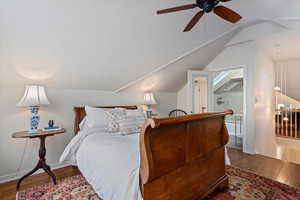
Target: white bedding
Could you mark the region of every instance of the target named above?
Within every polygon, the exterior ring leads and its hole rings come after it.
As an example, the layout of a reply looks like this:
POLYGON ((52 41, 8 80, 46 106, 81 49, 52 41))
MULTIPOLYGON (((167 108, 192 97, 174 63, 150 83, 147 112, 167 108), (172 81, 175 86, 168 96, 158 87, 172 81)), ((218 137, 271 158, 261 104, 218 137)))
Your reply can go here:
MULTIPOLYGON (((139 168, 140 164, 139 143, 139 135, 135 134, 126 136, 118 135, 119 134, 104 133, 105 129, 98 128, 96 129, 87 129, 79 132, 79 134, 75 136, 66 148, 60 159, 60 162, 68 162, 74 165, 77 165, 83 175, 92 186, 97 194, 104 200, 142 200, 142 198, 139 187, 139 168)), ((226 151, 226 164, 230 164, 228 157, 226 151)))
POLYGON ((96 193, 104 200, 142 200, 139 185, 139 167, 140 163, 139 146, 139 135, 135 134, 126 136, 115 134, 106 133, 101 129, 95 129, 89 130, 82 131, 76 136, 74 138, 66 148, 59 161, 64 161, 77 165, 83 175, 92 186, 96 193), (75 164, 74 160, 74 155, 76 160, 75 164))

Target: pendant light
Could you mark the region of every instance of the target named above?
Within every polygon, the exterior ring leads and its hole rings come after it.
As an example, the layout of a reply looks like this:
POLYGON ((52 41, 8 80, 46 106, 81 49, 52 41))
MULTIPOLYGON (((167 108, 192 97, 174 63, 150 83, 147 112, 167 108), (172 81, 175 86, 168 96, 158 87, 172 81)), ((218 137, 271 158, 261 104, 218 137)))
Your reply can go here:
POLYGON ((275 72, 275 85, 274 90, 279 92, 280 90, 281 92, 281 87, 279 85, 279 81, 280 83, 279 78, 280 74, 279 71, 279 67, 277 67, 277 70, 275 72))
MULTIPOLYGON (((287 105, 288 101, 287 103, 287 67, 284 67, 284 91, 285 99, 284 97, 285 101, 284 99, 284 105, 287 105)), ((288 120, 289 122, 288 113, 289 112, 285 112, 286 116, 285 114, 285 117, 282 119, 287 122, 288 120)))
MULTIPOLYGON (((275 72, 275 85, 274 90, 277 91, 281 91, 281 87, 278 85, 280 84, 279 79, 280 74, 279 71, 278 66, 277 69, 275 72)), ((276 56, 278 59, 280 45, 278 44, 274 47, 276 47, 276 56)))

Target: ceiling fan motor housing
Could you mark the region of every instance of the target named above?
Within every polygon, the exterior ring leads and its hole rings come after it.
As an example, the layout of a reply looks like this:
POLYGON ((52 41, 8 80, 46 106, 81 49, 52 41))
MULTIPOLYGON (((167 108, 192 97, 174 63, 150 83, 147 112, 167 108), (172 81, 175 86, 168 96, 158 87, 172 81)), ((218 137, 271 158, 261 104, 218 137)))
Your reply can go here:
POLYGON ((196 0, 196 5, 197 3, 198 7, 202 9, 207 13, 211 12, 219 2, 218 0, 196 0))
POLYGON ((181 11, 188 10, 196 8, 200 8, 201 10, 196 13, 187 25, 184 30, 184 32, 187 32, 191 30, 199 21, 203 16, 205 13, 209 13, 213 11, 215 15, 216 15, 229 22, 234 23, 235 23, 241 20, 243 18, 240 15, 231 9, 221 5, 219 7, 218 5, 221 1, 222 3, 229 2, 232 0, 194 0, 197 2, 196 3, 169 8, 157 11, 157 14, 163 14, 176 12, 181 11))

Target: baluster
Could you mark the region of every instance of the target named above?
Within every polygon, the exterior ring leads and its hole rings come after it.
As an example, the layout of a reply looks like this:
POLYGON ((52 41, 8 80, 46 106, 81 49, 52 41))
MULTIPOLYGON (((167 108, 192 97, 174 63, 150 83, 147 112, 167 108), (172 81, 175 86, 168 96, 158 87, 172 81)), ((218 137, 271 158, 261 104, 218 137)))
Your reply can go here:
MULTIPOLYGON (((285 136, 288 136, 288 130, 289 132, 288 127, 289 129, 288 124, 288 120, 286 120, 285 123, 285 136)), ((285 117, 287 117, 288 113, 289 112, 285 111, 285 117)))
MULTIPOLYGON (((242 116, 240 116, 240 135, 242 135, 242 124, 243 120, 242 116)), ((243 138, 243 137, 242 136, 242 138, 243 138)))
POLYGON ((277 119, 277 113, 275 110, 275 119, 274 117, 275 123, 275 135, 278 136, 278 132, 277 129, 278 131, 277 126, 278 128, 277 119))
POLYGON ((279 114, 278 116, 279 112, 277 111, 276 110, 275 117, 275 130, 276 136, 277 136, 281 135, 279 133, 279 114))
POLYGON ((237 145, 237 120, 236 116, 234 116, 235 130, 235 145, 237 145))
POLYGON ((293 137, 293 113, 292 109, 289 113, 290 120, 288 121, 290 124, 289 137, 293 137))
POLYGON ((292 118, 294 118, 293 127, 294 131, 293 132, 293 137, 296 138, 297 138, 296 125, 297 121, 296 123, 296 117, 297 113, 295 109, 293 113, 292 113, 294 117, 292 118))
POLYGON ((280 113, 280 136, 283 136, 283 117, 284 113, 283 115, 283 110, 281 110, 280 113))
POLYGON ((296 110, 295 115, 295 137, 298 138, 299 137, 298 132, 298 118, 297 120, 298 114, 298 110, 296 110))

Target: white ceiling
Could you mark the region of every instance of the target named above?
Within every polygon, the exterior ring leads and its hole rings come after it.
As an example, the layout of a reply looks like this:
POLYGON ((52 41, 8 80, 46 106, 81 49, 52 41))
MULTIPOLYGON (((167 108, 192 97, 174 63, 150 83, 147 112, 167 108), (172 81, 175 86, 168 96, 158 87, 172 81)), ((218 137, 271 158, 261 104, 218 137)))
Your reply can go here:
MULTIPOLYGON (((22 87, 26 84, 42 84, 48 87, 80 89, 116 90, 142 77, 175 59, 200 46, 204 43, 220 35, 234 27, 259 18, 290 17, 299 17, 300 2, 296 0, 289 0, 288 6, 285 0, 239 0, 234 0, 226 5, 240 13, 244 18, 238 25, 232 25, 211 14, 207 15, 195 28, 191 33, 180 32, 197 11, 196 9, 172 14, 158 16, 154 13, 159 9, 190 3, 194 2, 190 0, 154 0, 150 1, 138 0, 118 0, 112 1, 90 0, 28 0, 24 1, 16 0, 1 0, 0 8, 0 87, 22 87)), ((197 54, 202 56, 193 56, 180 60, 180 66, 175 64, 165 71, 160 79, 160 85, 167 79, 173 78, 182 80, 183 69, 179 66, 195 68, 201 68, 213 58, 222 48, 224 43, 228 38, 224 37, 222 41, 218 40, 218 44, 203 49, 197 54)), ((175 91, 180 85, 166 84, 160 90, 175 91)))
POLYGON ((151 91, 161 91, 176 92, 180 90, 184 86, 187 81, 187 70, 202 70, 222 51, 224 47, 237 32, 239 30, 234 30, 213 41, 206 45, 201 46, 191 53, 181 58, 177 59, 165 66, 160 70, 154 72, 147 75, 140 80, 130 83, 130 85, 120 89, 120 90, 124 91, 140 91, 144 92, 151 91))

